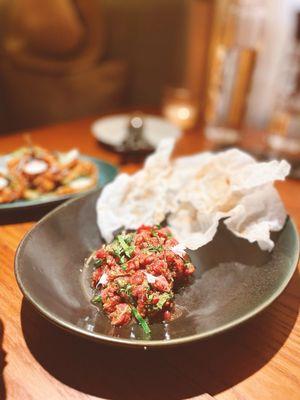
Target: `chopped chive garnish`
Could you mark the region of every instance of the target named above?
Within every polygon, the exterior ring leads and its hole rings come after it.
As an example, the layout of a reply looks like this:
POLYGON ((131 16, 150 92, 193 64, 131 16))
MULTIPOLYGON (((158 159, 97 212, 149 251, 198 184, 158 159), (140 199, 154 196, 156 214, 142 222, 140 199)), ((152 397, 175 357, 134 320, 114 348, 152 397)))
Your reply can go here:
POLYGON ((123 287, 121 287, 120 292, 124 292, 128 296, 130 297, 132 293, 131 292, 132 287, 131 284, 127 284, 123 287))
POLYGON ((134 250, 134 246, 128 245, 125 240, 123 236, 118 234, 117 239, 123 250, 126 256, 130 258, 134 250))
POLYGON ((144 318, 143 318, 135 307, 132 307, 132 312, 134 316, 141 326, 146 334, 147 334, 151 333, 151 330, 148 324, 144 318))
POLYGON ((95 259, 94 261, 94 265, 98 267, 102 265, 103 260, 101 259, 95 259))
POLYGON ((170 299, 171 299, 172 296, 168 293, 163 293, 163 294, 159 296, 159 300, 157 304, 156 305, 157 308, 161 310, 166 302, 170 299))
POLYGON ((147 297, 148 301, 152 302, 151 301, 153 300, 154 296, 154 295, 152 292, 150 295, 148 293, 147 297))
POLYGON ((100 294, 97 295, 96 295, 92 298, 92 302, 95 303, 102 303, 102 299, 100 294))
POLYGON ((163 251, 163 246, 161 245, 156 246, 150 245, 148 248, 149 251, 152 252, 159 252, 163 251))
POLYGON ((123 264, 127 263, 126 262, 126 258, 123 254, 120 258, 120 262, 123 264))
POLYGON ((159 237, 157 232, 153 229, 151 231, 152 236, 158 238, 159 237))

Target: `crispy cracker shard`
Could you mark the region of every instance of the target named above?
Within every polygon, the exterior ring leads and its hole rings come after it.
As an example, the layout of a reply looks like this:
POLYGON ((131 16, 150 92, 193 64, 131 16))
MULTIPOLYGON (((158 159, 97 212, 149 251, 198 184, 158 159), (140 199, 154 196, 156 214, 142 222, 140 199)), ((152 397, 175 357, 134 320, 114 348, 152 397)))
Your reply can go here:
POLYGON ((274 245, 270 237, 270 231, 278 231, 283 227, 286 217, 286 211, 276 190, 273 185, 276 180, 284 180, 290 170, 289 164, 285 161, 256 162, 252 157, 241 151, 234 149, 214 154, 207 152, 187 157, 182 157, 173 161, 169 160, 175 143, 169 139, 162 142, 155 153, 148 158, 143 169, 133 175, 121 174, 110 184, 105 187, 100 196, 97 203, 98 224, 102 235, 106 241, 111 241, 115 231, 121 228, 128 229, 136 229, 143 224, 152 225, 160 223, 166 219, 176 239, 187 248, 194 250, 211 241, 216 233, 220 220, 223 219, 228 229, 238 236, 252 242, 257 242, 261 249, 271 251, 274 245))
POLYGON ((172 171, 170 158, 174 145, 174 139, 168 139, 161 142, 156 152, 147 159, 143 169, 132 175, 121 174, 111 183, 104 188, 98 200, 97 205, 98 224, 102 235, 107 242, 113 240, 113 233, 117 230, 123 227, 126 229, 137 229, 141 224, 153 225, 161 223, 164 219, 169 210, 167 198, 168 192, 168 184, 172 171))

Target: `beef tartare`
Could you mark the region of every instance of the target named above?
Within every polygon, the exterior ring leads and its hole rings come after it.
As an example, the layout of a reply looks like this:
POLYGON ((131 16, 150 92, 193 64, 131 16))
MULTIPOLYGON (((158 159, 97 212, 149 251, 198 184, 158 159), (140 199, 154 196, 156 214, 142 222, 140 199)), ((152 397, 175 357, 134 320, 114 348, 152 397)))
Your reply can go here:
POLYGON ((195 269, 189 257, 167 227, 155 226, 141 226, 137 231, 118 235, 112 243, 103 246, 92 255, 92 261, 94 265, 94 270, 92 278, 92 285, 95 290, 95 294, 92 301, 101 305, 113 325, 120 326, 128 324, 134 317, 146 333, 150 333, 149 322, 154 321, 169 321, 174 311, 174 290, 185 284, 193 273, 195 269))

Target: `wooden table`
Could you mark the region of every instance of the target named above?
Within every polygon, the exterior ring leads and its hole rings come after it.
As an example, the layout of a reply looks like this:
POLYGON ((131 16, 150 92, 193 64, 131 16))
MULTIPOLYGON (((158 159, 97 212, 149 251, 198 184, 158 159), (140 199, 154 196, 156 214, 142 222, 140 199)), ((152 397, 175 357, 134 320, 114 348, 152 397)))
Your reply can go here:
MULTIPOLYGON (((115 399, 168 400, 190 398, 228 400, 300 400, 300 323, 298 315, 300 294, 298 272, 282 295, 263 313, 244 325, 227 333, 203 342, 172 349, 143 351, 115 348, 89 342, 64 332, 41 317, 23 298, 16 284, 13 269, 14 254, 18 244, 25 233, 32 227, 33 223, 0 226, 0 339, 3 335, 2 353, 5 358, 1 398, 22 400, 33 399, 37 400, 84 399, 92 398, 115 399), (1 336, 2 324, 5 332, 1 336)), ((66 150, 76 145, 82 152, 119 164, 119 157, 101 148, 91 136, 89 127, 93 119, 87 119, 76 122, 40 129, 32 133, 33 141, 52 149, 66 150)), ((300 183, 290 180, 278 186, 287 209, 300 228, 300 183)), ((179 153, 188 154, 200 149, 203 145, 200 132, 195 131, 185 135, 177 148, 179 153)), ((22 134, 0 135, 0 153, 10 151, 22 144, 22 134)), ((137 165, 128 165, 124 170, 133 171, 137 165)))

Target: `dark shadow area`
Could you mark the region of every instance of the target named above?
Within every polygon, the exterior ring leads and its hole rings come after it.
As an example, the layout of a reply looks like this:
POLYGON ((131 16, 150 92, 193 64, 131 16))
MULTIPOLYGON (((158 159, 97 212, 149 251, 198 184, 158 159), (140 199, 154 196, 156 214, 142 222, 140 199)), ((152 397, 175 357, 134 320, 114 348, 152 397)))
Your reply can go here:
POLYGON ((0 399, 4 400, 5 398, 6 400, 6 391, 5 384, 4 380, 3 373, 6 363, 5 358, 6 354, 3 349, 2 347, 4 332, 4 328, 3 323, 0 319, 0 399))
POLYGON ((237 384, 252 375, 266 364, 279 350, 288 338, 297 318, 299 307, 299 295, 290 305, 291 293, 299 293, 299 276, 295 274, 286 291, 266 311, 242 326, 208 340, 178 347, 147 350, 116 347, 96 343, 77 337, 58 328, 39 315, 27 301, 22 301, 21 320, 24 337, 29 349, 38 362, 52 375, 63 383, 84 393, 109 399, 127 399, 172 400, 188 398, 207 393, 213 396, 237 384), (281 304, 289 304, 288 315, 283 325, 280 320, 281 304))
POLYGON ((0 209, 0 225, 4 225, 21 223, 28 222, 38 221, 40 219, 60 204, 62 202, 55 202, 55 204, 49 204, 31 207, 31 208, 20 207, 16 209, 0 209))
MULTIPOLYGON (((241 263, 246 265, 261 266, 270 260, 272 254, 267 251, 262 251, 256 243, 250 243, 248 240, 242 239, 233 234, 226 226, 222 220, 218 227, 217 232, 212 241, 201 247, 195 251, 190 251, 190 254, 195 265, 205 266, 201 272, 209 269, 221 263, 228 263, 232 262, 241 263)), ((271 237, 276 244, 281 233, 277 232, 272 232, 271 237)))
POLYGON ((119 160, 120 165, 125 165, 131 163, 140 163, 144 162, 145 158, 153 152, 154 150, 153 148, 149 149, 132 151, 119 151, 117 147, 101 142, 97 140, 98 145, 102 148, 108 151, 111 151, 119 155, 120 159, 119 160))

